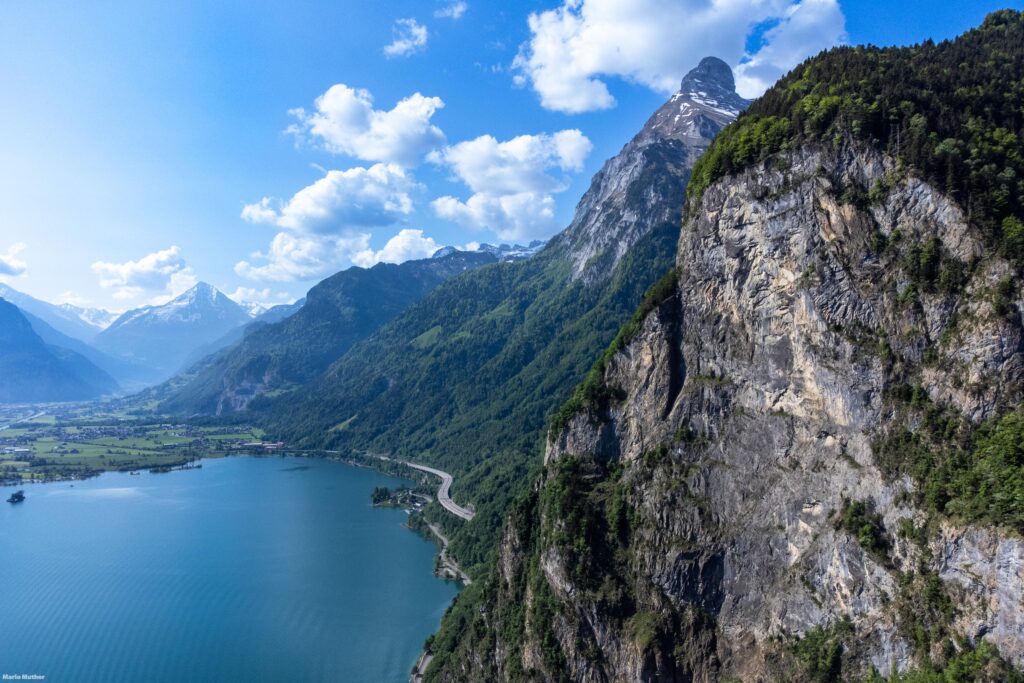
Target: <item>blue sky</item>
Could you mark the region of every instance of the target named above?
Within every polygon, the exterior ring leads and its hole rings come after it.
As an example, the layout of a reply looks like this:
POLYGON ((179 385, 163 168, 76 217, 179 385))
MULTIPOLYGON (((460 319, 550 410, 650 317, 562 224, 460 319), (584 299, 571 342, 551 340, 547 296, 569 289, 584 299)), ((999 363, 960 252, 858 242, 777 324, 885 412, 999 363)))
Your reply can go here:
POLYGON ((297 297, 325 275, 352 264, 421 256, 435 245, 514 241, 549 236, 565 225, 593 173, 626 142, 703 54, 717 54, 738 67, 738 83, 750 96, 804 57, 836 42, 898 44, 951 37, 977 24, 991 9, 1024 7, 1024 2, 876 2, 844 0, 686 0, 582 1, 567 7, 553 0, 497 3, 437 1, 268 3, 260 2, 52 2, 9 0, 0 5, 0 237, 0 280, 40 298, 120 309, 166 298, 200 278, 240 298, 272 302, 297 297))

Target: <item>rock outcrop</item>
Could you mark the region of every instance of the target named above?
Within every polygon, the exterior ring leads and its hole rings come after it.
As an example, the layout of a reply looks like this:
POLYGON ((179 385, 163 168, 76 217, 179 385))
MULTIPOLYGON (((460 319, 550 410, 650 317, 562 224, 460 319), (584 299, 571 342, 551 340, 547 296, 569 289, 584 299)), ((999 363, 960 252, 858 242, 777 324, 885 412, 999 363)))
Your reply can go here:
POLYGON ((939 519, 921 507, 914 479, 890 464, 900 456, 885 436, 925 420, 923 405, 966 431, 1020 405, 1024 388, 1024 301, 1011 264, 988 249, 961 209, 937 189, 866 146, 849 142, 835 146, 805 145, 713 183, 688 213, 679 245, 676 288, 641 321, 636 332, 604 365, 597 397, 549 438, 545 471, 532 496, 512 513, 489 588, 486 636, 467 640, 468 655, 439 673, 449 680, 489 678, 589 681, 846 679, 914 667, 986 641, 1014 666, 1024 665, 1024 543, 1012 531, 939 519), (930 245, 938 273, 955 284, 930 287, 915 281, 907 256, 920 260, 921 245, 930 245), (993 304, 993 287, 1012 281, 1009 301, 993 304), (915 386, 913 401, 900 392, 915 386))
POLYGON ((643 127, 617 155, 606 162, 579 203, 572 223, 550 243, 553 249, 567 251, 572 259, 574 277, 588 279, 607 276, 632 245, 655 226, 670 220, 678 225, 680 203, 668 196, 687 182, 692 167, 720 130, 734 120, 750 103, 736 93, 732 70, 717 57, 707 57, 682 80, 680 89, 650 117, 643 127))

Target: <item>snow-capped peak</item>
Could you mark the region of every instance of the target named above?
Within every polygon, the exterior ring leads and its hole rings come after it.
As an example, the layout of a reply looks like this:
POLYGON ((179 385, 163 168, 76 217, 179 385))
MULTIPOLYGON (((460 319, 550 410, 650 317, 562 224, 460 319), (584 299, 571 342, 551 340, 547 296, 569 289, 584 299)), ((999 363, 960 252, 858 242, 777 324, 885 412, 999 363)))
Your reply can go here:
POLYGON ((248 302, 245 301, 241 302, 237 302, 247 313, 250 317, 254 318, 258 317, 268 311, 269 307, 257 302, 248 302))
POLYGON ((250 312, 213 287, 205 282, 201 282, 165 304, 153 306, 145 306, 125 312, 111 327, 118 327, 134 321, 190 322, 205 318, 251 318, 250 312))
POLYGON ((103 309, 97 308, 85 308, 66 303, 58 305, 58 307, 70 315, 74 316, 83 322, 100 330, 105 329, 115 320, 119 317, 119 314, 103 309))
POLYGON ((534 240, 525 246, 517 244, 511 245, 504 243, 496 246, 486 243, 480 243, 472 242, 463 247, 445 246, 434 252, 431 258, 442 258, 458 252, 482 252, 491 254, 503 261, 519 260, 531 257, 538 252, 546 245, 546 241, 540 240, 534 240))
POLYGON ((706 145, 722 127, 736 118, 751 103, 736 93, 734 78, 730 67, 723 61, 715 57, 706 57, 682 79, 680 89, 651 117, 644 129, 644 133, 659 138, 687 139, 706 145))

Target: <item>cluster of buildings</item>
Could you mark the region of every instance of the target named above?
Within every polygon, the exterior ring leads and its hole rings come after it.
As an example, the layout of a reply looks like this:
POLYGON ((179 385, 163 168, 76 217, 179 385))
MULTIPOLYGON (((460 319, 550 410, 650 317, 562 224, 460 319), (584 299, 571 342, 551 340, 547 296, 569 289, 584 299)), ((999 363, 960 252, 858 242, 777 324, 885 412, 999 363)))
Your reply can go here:
POLYGON ((238 444, 232 444, 233 447, 243 450, 260 450, 268 452, 280 451, 286 448, 286 444, 280 441, 276 442, 254 441, 238 444))

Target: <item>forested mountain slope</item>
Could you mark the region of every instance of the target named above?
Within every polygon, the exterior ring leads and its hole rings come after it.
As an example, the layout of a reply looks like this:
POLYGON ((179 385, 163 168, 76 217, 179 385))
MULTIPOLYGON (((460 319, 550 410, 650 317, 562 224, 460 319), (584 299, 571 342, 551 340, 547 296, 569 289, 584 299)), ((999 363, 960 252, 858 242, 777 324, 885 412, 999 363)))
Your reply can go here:
POLYGON ((1020 234, 1024 193, 1020 142, 1024 129, 1024 14, 1006 11, 954 41, 897 49, 839 48, 808 61, 776 85, 720 136, 694 171, 675 263, 551 424, 543 473, 510 514, 496 564, 456 600, 433 643, 428 680, 706 681, 849 680, 1017 681, 1024 661, 1024 340, 1020 234))
POLYGON ((296 445, 388 453, 435 464, 458 474, 453 494, 479 512, 471 523, 452 525, 453 552, 472 572, 496 545, 497 534, 511 496, 522 487, 530 467, 538 465, 545 421, 587 371, 596 352, 605 347, 639 302, 645 289, 672 263, 681 219, 682 197, 691 168, 710 143, 710 138, 748 103, 735 94, 732 72, 721 60, 709 58, 683 80, 682 87, 622 150, 605 164, 580 202, 572 224, 528 261, 498 264, 470 272, 445 283, 333 364, 302 401, 291 396, 252 405, 264 412, 269 430, 296 445))
POLYGON ((399 265, 382 263, 369 268, 352 267, 325 279, 310 290, 304 305, 294 313, 276 323, 254 326, 234 345, 206 359, 170 384, 155 391, 156 395, 168 394, 159 404, 159 411, 182 414, 223 414, 246 409, 253 398, 269 392, 282 392, 300 387, 316 378, 335 360, 342 356, 352 344, 364 338, 444 281, 468 270, 497 262, 499 257, 491 253, 454 251, 439 257, 409 261, 399 265))

